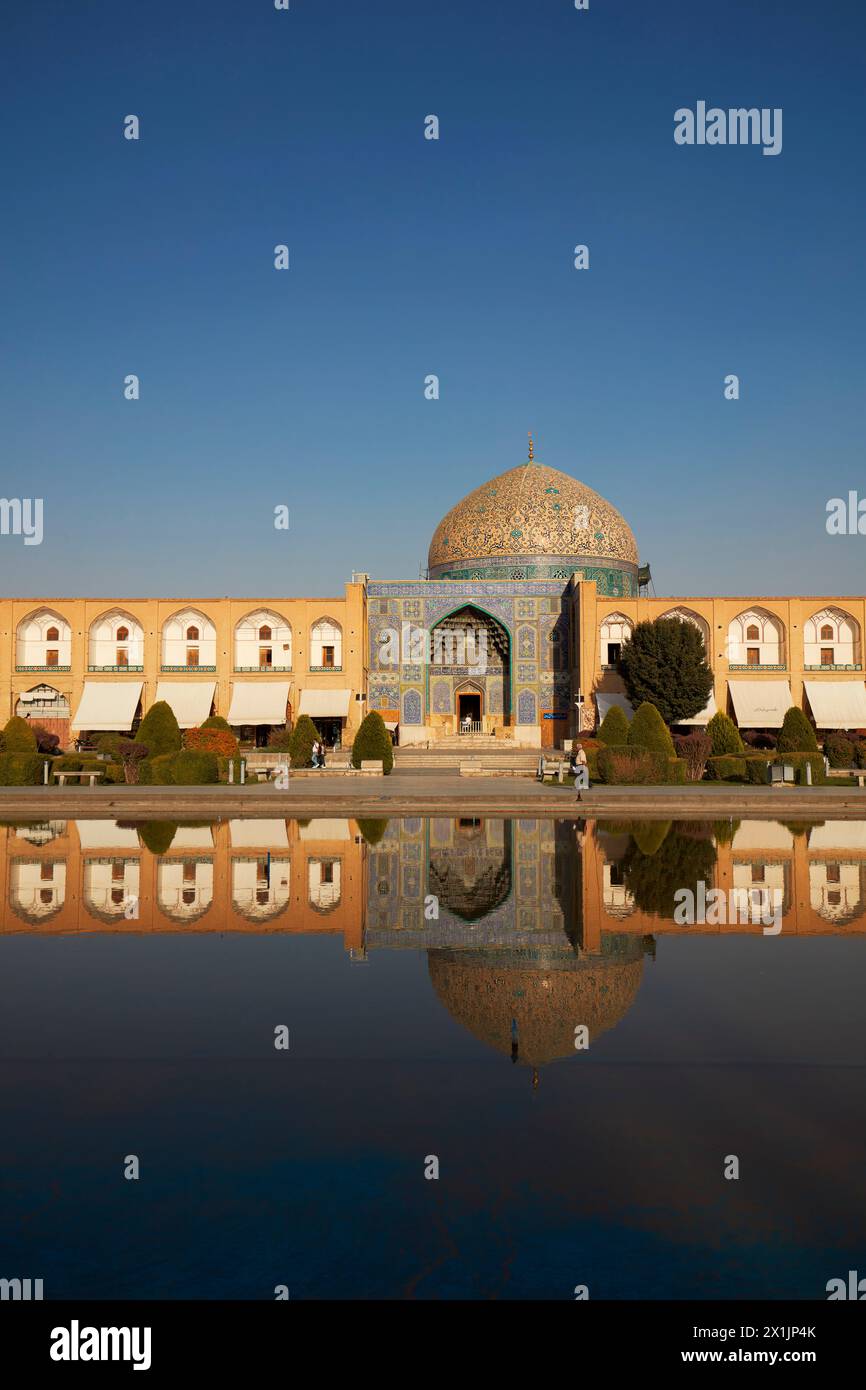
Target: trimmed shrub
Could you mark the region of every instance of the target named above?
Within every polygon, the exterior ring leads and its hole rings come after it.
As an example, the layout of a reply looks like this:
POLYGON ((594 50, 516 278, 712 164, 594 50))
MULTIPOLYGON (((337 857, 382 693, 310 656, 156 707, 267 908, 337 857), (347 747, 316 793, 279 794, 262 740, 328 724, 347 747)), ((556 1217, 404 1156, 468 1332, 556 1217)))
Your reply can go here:
POLYGON ((774 756, 771 761, 776 764, 788 764, 793 766, 796 785, 806 785, 806 766, 811 764, 812 774, 812 785, 822 785, 826 783, 824 769, 823 756, 819 753, 794 752, 774 756))
POLYGON ((218 729, 232 733, 231 727, 223 716, 213 715, 203 721, 200 727, 202 729, 218 729))
POLYGON ((393 766, 393 747, 389 733, 380 714, 376 711, 371 711, 362 722, 354 739, 352 751, 352 766, 359 769, 363 760, 381 759, 383 764, 383 772, 389 775, 393 766))
POLYGON ((646 821, 635 823, 631 831, 632 836, 637 847, 644 856, 652 856, 658 851, 672 827, 672 821, 646 821))
POLYGON ((626 742, 628 746, 662 753, 669 757, 674 757, 674 747, 671 735, 656 707, 648 702, 644 702, 637 710, 629 726, 626 742))
POLYGON ((786 713, 777 743, 777 752, 786 754, 796 752, 809 753, 818 751, 817 738, 810 722, 802 710, 792 705, 786 713))
POLYGON ((60 742, 60 736, 50 732, 40 723, 31 720, 29 726, 37 743, 37 752, 53 754, 58 750, 60 742))
POLYGON ((173 770, 174 759, 179 755, 172 753, 166 753, 150 759, 148 764, 150 777, 150 785, 174 785, 173 770))
POLYGON ((621 746, 628 743, 629 721, 624 709, 617 705, 612 705, 606 713, 596 734, 597 739, 603 744, 621 746))
POLYGON ((854 765, 855 751, 855 745, 847 736, 840 732, 832 732, 827 734, 824 745, 824 752, 827 757, 832 768, 848 768, 854 765))
POLYGON ((319 731, 308 715, 301 715, 296 722, 292 731, 289 750, 292 768, 305 768, 312 766, 312 747, 314 742, 321 741, 319 731))
POLYGON ((138 832, 142 845, 155 855, 165 854, 170 848, 178 826, 174 822, 162 821, 151 821, 138 826, 138 832))
POLYGON ((142 765, 148 757, 150 750, 144 743, 137 740, 123 738, 118 741, 118 758, 123 768, 126 783, 130 785, 137 785, 140 780, 140 771, 142 765))
POLYGON ((100 764, 103 768, 103 782, 109 784, 125 784, 125 776, 122 764, 114 762, 109 762, 100 764))
POLYGON ((35 752, 6 752, 0 753, 0 785, 13 786, 38 785, 42 783, 44 758, 35 752))
POLYGON ((146 744, 151 758, 167 753, 180 751, 182 742, 181 732, 171 706, 166 701, 157 701, 148 710, 135 736, 135 741, 146 744))
POLYGON ((731 818, 714 821, 712 825, 713 836, 718 846, 731 844, 742 823, 740 819, 731 818))
POLYGON ((609 785, 662 785, 685 782, 686 766, 684 762, 657 751, 626 746, 615 748, 607 747, 600 750, 598 756, 599 778, 609 785))
POLYGON ((708 722, 707 731, 712 743, 712 756, 717 757, 729 754, 736 754, 744 752, 744 743, 734 722, 722 711, 718 711, 708 722))
POLYGON ((291 747, 292 731, 286 726, 272 728, 268 736, 268 748, 273 751, 285 752, 289 752, 291 747))
POLYGON ((389 822, 388 818, 380 819, 362 819, 357 820, 357 826, 363 838, 369 846, 374 846, 382 840, 387 830, 389 822))
POLYGON ((768 770, 771 759, 756 755, 746 757, 746 780, 749 784, 760 785, 765 785, 769 782, 768 770))
POLYGON ((171 779, 177 785, 195 785, 216 784, 219 779, 217 757, 212 753, 187 749, 180 752, 173 758, 171 765, 171 779))
POLYGON ((706 775, 707 780, 746 781, 746 758, 729 755, 723 755, 710 757, 707 762, 706 775))
POLYGON ((188 729, 184 735, 184 747, 194 751, 211 752, 219 757, 230 758, 236 756, 239 750, 238 740, 230 729, 210 728, 201 727, 197 729, 188 729))
POLYGON ((119 746, 125 736, 117 733, 104 733, 95 740, 95 747, 98 752, 108 754, 114 761, 119 761, 119 746))
POLYGON ((695 730, 686 736, 674 736, 674 743, 677 756, 686 762, 687 780, 697 782, 703 778, 707 760, 712 751, 712 742, 708 734, 702 730, 695 730))
POLYGON ((37 741, 29 721, 17 716, 12 716, 8 721, 3 730, 3 750, 7 753, 35 753, 37 749, 37 741))

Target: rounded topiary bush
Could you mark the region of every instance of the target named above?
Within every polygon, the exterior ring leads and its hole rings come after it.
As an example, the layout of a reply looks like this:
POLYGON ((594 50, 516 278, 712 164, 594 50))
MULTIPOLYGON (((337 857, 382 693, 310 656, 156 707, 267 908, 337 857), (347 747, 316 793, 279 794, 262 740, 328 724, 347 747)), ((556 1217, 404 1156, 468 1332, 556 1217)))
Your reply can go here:
POLYGON ((178 755, 174 753, 167 753, 148 760, 149 774, 149 782, 153 785, 174 785, 173 768, 174 760, 178 755))
POLYGON ((222 758, 231 758, 237 756, 239 749, 238 741, 231 729, 223 729, 212 726, 207 728, 203 726, 197 729, 188 729, 184 735, 184 744, 187 749, 210 752, 222 758))
POLYGON ((664 753, 671 758, 675 753, 672 737, 656 707, 648 702, 644 702, 637 710, 628 728, 627 743, 629 747, 664 753))
POLYGON ((305 768, 312 766, 312 747, 314 742, 321 741, 319 731, 309 716, 301 714, 296 721, 292 730, 289 749, 291 766, 295 768, 305 768))
POLYGON ((363 838, 368 845, 374 846, 380 842, 386 833, 389 822, 387 818, 381 819, 366 819, 362 818, 357 820, 357 826, 363 838))
POLYGON ((612 705, 608 710, 603 719, 596 735, 599 741, 607 745, 621 746, 626 744, 628 740, 629 720, 623 708, 618 705, 612 705))
POLYGON ((164 701, 157 701, 150 708, 144 718, 135 736, 135 740, 146 745, 152 758, 168 753, 179 752, 182 744, 181 732, 174 713, 169 704, 164 701))
POLYGON ((216 729, 231 732, 231 727, 223 716, 217 715, 211 715, 199 726, 203 729, 216 729))
POLYGON ((855 755, 855 744, 844 734, 840 732, 827 733, 824 746, 824 752, 828 759, 831 768, 848 768, 854 765, 855 755))
POLYGON ((142 824, 138 829, 139 837, 143 846, 155 855, 165 854, 169 850, 177 829, 176 823, 165 821, 153 821, 142 824))
POLYGON ((812 753, 818 751, 818 744, 814 729, 803 711, 793 705, 785 714, 777 745, 777 752, 782 753, 792 753, 797 752, 812 753))
POLYGON ((380 714, 376 711, 371 711, 362 722, 355 736, 352 749, 352 763, 354 768, 360 768, 362 761, 381 759, 384 773, 389 775, 393 766, 393 747, 389 733, 380 714))
POLYGON ((0 785, 12 786, 35 785, 42 783, 44 758, 34 752, 0 752, 0 785))
POLYGON ((740 754, 744 752, 744 743, 734 722, 722 711, 718 711, 708 722, 706 730, 712 741, 712 753, 714 757, 729 755, 740 754))
POLYGON ((9 753, 27 753, 34 754, 37 750, 37 740, 28 721, 18 716, 13 716, 8 721, 3 730, 3 749, 9 753))
POLYGON ((186 749, 178 753, 171 761, 171 778, 175 785, 201 785, 218 783, 219 777, 217 756, 209 752, 186 749))

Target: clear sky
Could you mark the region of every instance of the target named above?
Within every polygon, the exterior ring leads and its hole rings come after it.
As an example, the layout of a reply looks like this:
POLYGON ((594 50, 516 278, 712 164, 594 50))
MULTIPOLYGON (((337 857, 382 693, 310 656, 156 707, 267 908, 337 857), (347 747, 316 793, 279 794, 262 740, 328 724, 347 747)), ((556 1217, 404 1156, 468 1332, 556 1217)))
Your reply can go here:
POLYGON ((4 208, 0 224, 0 439, 3 495, 44 498, 43 545, 0 536, 0 591, 12 595, 294 595, 339 593, 354 569, 382 578, 415 578, 438 518, 470 488, 525 459, 528 429, 540 460, 578 476, 624 511, 661 593, 863 593, 866 536, 828 537, 824 523, 827 498, 866 488, 864 461, 864 3, 854 0, 591 0, 588 13, 563 0, 295 0, 284 13, 269 0, 4 0, 0 74, 4 208), (783 151, 674 144, 674 111, 697 104, 783 108, 783 151), (140 375, 141 400, 123 399, 126 374, 140 375), (290 270, 273 269, 275 244, 289 244, 290 270), (573 269, 575 244, 590 246, 590 270, 573 269), (273 508, 290 506, 290 531, 273 529, 273 508), (740 375, 740 400, 723 399, 726 374, 740 375), (125 115, 140 117, 140 140, 123 139, 125 115), (440 400, 424 400, 426 374, 440 376, 440 400), (424 140, 426 115, 439 116, 440 140, 424 140))

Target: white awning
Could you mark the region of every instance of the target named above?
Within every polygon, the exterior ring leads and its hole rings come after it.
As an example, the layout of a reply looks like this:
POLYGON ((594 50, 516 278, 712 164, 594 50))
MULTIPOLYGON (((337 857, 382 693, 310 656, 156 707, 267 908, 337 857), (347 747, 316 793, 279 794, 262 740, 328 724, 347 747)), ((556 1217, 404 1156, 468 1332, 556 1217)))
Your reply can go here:
POLYGON ((781 728, 785 715, 792 704, 790 685, 786 680, 757 681, 732 679, 728 682, 739 728, 781 728))
POLYGON ((102 819, 96 820, 81 819, 76 822, 80 848, 85 851, 101 848, 139 850, 140 846, 137 831, 130 827, 121 827, 113 820, 102 819))
POLYGON ((292 682, 284 681, 234 681, 231 703, 227 719, 229 724, 236 727, 243 725, 284 725, 286 721, 286 709, 292 682))
POLYGON ((230 821, 230 838, 232 848, 256 848, 260 847, 284 849, 289 846, 285 821, 273 819, 239 819, 230 821))
POLYGON ((595 693, 599 722, 603 720, 609 709, 613 706, 617 706, 623 709, 629 721, 634 716, 634 708, 623 693, 615 692, 605 692, 597 691, 595 693))
POLYGON ((328 818, 311 819, 306 825, 300 825, 299 838, 303 841, 309 840, 316 841, 343 841, 351 839, 351 833, 348 819, 328 818))
POLYGON ((717 707, 714 692, 711 691, 707 705, 699 713, 688 719, 678 719, 673 722, 689 726, 706 726, 711 718, 717 713, 717 707))
POLYGON ((301 694, 299 713, 315 718, 316 716, 347 718, 351 696, 351 690, 304 689, 301 694))
POLYGON ((168 702, 181 729, 198 728, 210 715, 215 689, 215 681, 172 682, 159 680, 156 691, 156 700, 168 702))
POLYGON ((80 731, 130 732, 143 687, 143 681, 97 681, 85 680, 83 692, 75 715, 71 722, 73 729, 80 731))
POLYGON ((398 727, 398 721, 394 721, 384 720, 385 726, 389 731, 395 731, 398 727))
POLYGON ((805 688, 816 726, 820 729, 839 729, 866 728, 866 687, 861 680, 805 681, 805 688))

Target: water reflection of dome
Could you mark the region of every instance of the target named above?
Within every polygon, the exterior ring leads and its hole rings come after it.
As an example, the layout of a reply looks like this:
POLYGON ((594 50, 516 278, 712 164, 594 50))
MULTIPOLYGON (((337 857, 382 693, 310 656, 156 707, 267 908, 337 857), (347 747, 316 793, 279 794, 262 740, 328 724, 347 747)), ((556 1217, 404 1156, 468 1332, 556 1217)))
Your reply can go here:
POLYGON ((488 843, 484 826, 459 823, 453 842, 444 849, 431 849, 429 863, 429 891, 438 898, 440 905, 465 922, 476 922, 488 915, 507 900, 512 888, 510 832, 505 834, 504 843, 488 843))
POLYGON ((624 1017, 636 999, 643 972, 643 948, 640 939, 629 939, 616 954, 578 958, 569 952, 528 953, 517 950, 461 951, 429 951, 428 969, 436 994, 452 1016, 480 1041, 508 1056, 516 1036, 518 1061, 537 1067, 557 1059, 575 1055, 575 1027, 583 1023, 588 1028, 590 1044, 624 1017))

